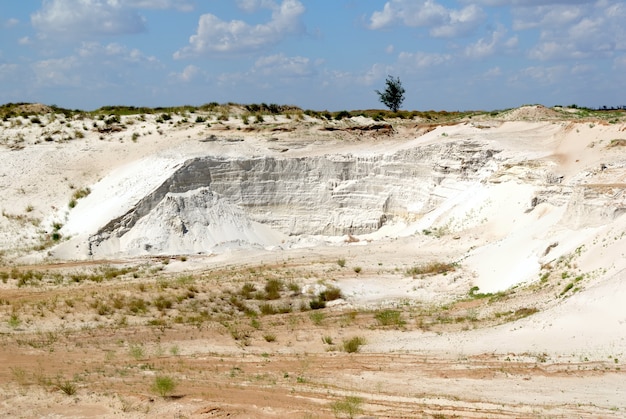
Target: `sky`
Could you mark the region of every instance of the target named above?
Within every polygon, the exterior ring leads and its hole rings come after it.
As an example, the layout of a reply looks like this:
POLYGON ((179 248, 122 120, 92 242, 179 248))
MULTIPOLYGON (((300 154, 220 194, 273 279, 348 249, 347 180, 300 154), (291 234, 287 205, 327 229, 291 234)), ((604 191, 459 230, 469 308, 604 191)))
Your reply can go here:
POLYGON ((387 76, 399 77, 406 92, 402 110, 497 110, 529 104, 594 106, 626 106, 626 2, 622 0, 224 0, 7 0, 0 2, 0 102, 38 102, 67 108, 89 110, 108 105, 151 106, 199 105, 210 102, 273 103, 329 111, 385 108, 374 90, 384 90, 387 76))

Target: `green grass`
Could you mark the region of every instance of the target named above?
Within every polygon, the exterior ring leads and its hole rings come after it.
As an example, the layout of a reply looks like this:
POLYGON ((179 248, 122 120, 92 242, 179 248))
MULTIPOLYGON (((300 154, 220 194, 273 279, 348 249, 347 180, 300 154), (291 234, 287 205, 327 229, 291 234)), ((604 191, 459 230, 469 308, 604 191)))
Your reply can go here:
POLYGON ((376 313, 374 316, 380 326, 390 326, 403 327, 406 323, 402 318, 402 312, 395 310, 391 310, 383 310, 376 313))

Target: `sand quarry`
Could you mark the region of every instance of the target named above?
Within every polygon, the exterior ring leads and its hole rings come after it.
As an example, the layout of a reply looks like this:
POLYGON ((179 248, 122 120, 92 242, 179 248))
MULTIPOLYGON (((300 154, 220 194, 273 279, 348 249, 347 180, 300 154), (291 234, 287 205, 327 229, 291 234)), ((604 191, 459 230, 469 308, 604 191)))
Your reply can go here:
POLYGON ((492 113, 422 113, 403 118, 367 114, 334 118, 293 109, 270 113, 234 105, 144 112, 64 112, 41 105, 20 105, 0 123, 0 416, 60 418, 343 418, 495 418, 626 417, 626 114, 533 106, 492 113))

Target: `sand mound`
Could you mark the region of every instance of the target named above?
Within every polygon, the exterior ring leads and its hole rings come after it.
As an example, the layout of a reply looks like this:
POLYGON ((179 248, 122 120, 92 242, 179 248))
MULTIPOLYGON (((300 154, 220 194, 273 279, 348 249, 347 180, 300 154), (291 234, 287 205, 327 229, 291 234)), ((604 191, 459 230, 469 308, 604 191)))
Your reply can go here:
POLYGON ((528 106, 524 106, 512 110, 506 111, 498 115, 498 119, 503 119, 509 121, 537 121, 558 119, 564 117, 559 112, 541 105, 529 105, 528 106))

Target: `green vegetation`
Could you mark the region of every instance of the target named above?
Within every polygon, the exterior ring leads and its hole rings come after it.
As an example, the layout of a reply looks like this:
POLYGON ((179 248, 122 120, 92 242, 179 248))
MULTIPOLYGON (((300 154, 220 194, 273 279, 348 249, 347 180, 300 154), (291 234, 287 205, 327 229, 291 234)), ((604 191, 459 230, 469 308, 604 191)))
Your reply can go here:
POLYGON ((456 270, 457 264, 453 263, 432 262, 427 264, 421 265, 416 266, 411 268, 406 271, 407 275, 415 277, 420 276, 432 275, 441 274, 446 274, 456 270))
POLYGON ((63 380, 65 381, 59 381, 56 385, 55 387, 59 390, 65 394, 69 396, 73 395, 77 392, 77 388, 75 384, 68 380, 63 380))
POLYGON ((356 336, 349 339, 343 341, 343 350, 348 353, 355 353, 359 351, 361 346, 365 344, 366 343, 364 338, 357 336, 356 336))
POLYGON ((402 313, 397 310, 392 310, 386 309, 388 310, 383 310, 376 312, 375 316, 374 316, 380 326, 388 326, 403 327, 406 323, 402 318, 402 313))
POLYGON ((336 401, 331 404, 331 408, 334 414, 338 418, 345 417, 351 419, 357 415, 362 413, 363 411, 361 407, 363 401, 360 397, 352 396, 347 396, 342 399, 336 401))
POLYGON ((397 112, 402 104, 404 100, 405 91, 399 78, 395 78, 389 75, 386 80, 386 86, 385 91, 381 92, 377 90, 375 92, 379 95, 379 100, 393 112, 397 112))
POLYGON ((157 375, 154 380, 152 387, 152 391, 164 398, 168 397, 175 389, 177 385, 175 381, 172 377, 163 375, 157 375))

